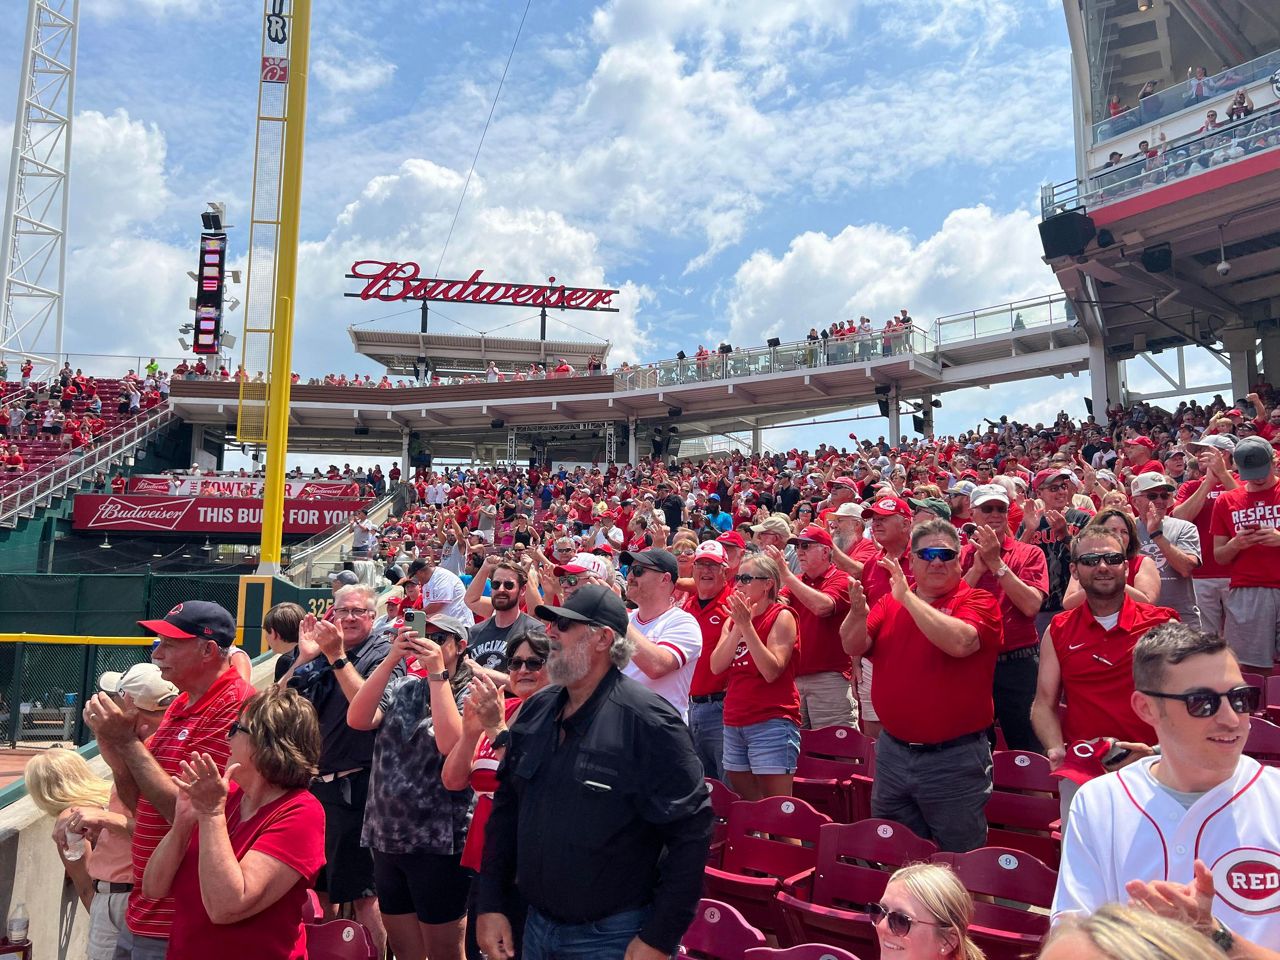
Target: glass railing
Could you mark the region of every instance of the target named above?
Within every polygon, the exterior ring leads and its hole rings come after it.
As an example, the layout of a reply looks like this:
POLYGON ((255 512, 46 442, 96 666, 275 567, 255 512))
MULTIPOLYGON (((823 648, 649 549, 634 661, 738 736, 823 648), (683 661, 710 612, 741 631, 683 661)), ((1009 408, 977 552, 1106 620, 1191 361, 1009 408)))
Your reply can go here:
POLYGON ((1138 158, 1100 172, 1089 179, 1088 190, 1076 197, 1076 205, 1092 209, 1208 170, 1280 146, 1280 106, 1267 111, 1167 145, 1155 158, 1138 158))
MULTIPOLYGON (((1108 117, 1095 123, 1093 129, 1094 146, 1140 127, 1148 125, 1186 109, 1215 101, 1243 86, 1267 78, 1280 67, 1280 51, 1273 51, 1247 63, 1228 68, 1213 76, 1198 80, 1192 78, 1143 98, 1132 108, 1114 117, 1108 117)), ((1227 104, 1224 100, 1218 114, 1225 116, 1227 104)))
POLYGON ((773 347, 738 348, 728 353, 713 353, 702 359, 691 357, 664 360, 642 365, 620 367, 614 370, 616 390, 648 389, 704 382, 725 381, 773 373, 812 370, 841 365, 882 363, 910 354, 929 355, 934 349, 933 338, 915 326, 910 331, 890 332, 877 331, 865 337, 829 338, 825 340, 789 342, 773 347))
POLYGON ((935 323, 934 337, 939 348, 959 342, 990 336, 1004 335, 1054 324, 1074 323, 1076 319, 1073 307, 1063 294, 1019 301, 940 318, 935 323))

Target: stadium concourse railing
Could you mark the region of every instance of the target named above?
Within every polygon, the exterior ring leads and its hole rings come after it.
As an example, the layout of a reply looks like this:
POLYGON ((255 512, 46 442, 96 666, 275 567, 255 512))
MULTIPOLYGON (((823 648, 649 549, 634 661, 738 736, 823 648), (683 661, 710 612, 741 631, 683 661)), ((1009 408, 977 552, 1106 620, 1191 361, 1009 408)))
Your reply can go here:
POLYGON ((176 416, 170 408, 158 407, 119 427, 93 447, 71 452, 39 468, 36 476, 19 480, 15 486, 5 489, 0 497, 0 527, 14 527, 21 516, 33 516, 38 509, 106 466, 131 456, 153 435, 173 421, 176 416))
MULTIPOLYGON (((320 574, 327 580, 328 573, 341 569, 343 564, 350 556, 353 534, 348 523, 342 523, 289 548, 289 563, 281 575, 299 587, 310 587, 320 574)), ((389 493, 368 507, 369 520, 381 525, 390 514, 395 498, 395 493, 389 493)))
POLYGON ((1064 294, 1059 294, 1017 301, 938 318, 934 325, 934 341, 939 349, 961 342, 1033 330, 1039 327, 1076 322, 1076 313, 1064 294))

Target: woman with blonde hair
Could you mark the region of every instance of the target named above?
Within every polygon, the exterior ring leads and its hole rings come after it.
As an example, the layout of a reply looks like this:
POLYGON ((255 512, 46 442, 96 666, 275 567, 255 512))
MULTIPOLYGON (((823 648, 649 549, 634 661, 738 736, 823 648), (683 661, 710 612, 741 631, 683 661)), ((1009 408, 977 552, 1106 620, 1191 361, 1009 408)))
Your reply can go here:
POLYGON ((1223 960, 1223 952, 1193 927, 1154 914, 1143 909, 1108 902, 1089 916, 1068 915, 1058 923, 1040 956, 1040 960, 1223 960))
POLYGON ((985 955, 967 934, 973 918, 973 899, 949 867, 938 864, 916 863, 899 869, 890 877, 880 902, 870 905, 869 912, 877 934, 882 954, 906 960, 985 960, 985 955))

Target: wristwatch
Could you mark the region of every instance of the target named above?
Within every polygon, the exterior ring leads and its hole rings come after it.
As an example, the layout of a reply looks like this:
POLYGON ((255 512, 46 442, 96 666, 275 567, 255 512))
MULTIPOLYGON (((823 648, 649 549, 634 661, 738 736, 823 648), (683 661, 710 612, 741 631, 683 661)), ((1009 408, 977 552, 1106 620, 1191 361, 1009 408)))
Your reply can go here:
POLYGON ((426 674, 426 678, 430 681, 447 681, 450 676, 449 671, 446 669, 437 674, 429 673, 426 674))
POLYGON ((999 567, 993 572, 997 578, 1003 578, 1011 570, 1005 563, 1001 562, 999 567))
POLYGON ((331 668, 335 670, 341 669, 345 667, 349 664, 349 660, 344 655, 331 662, 331 668))
POLYGON ((491 743, 492 748, 496 750, 500 749, 504 749, 509 746, 512 736, 510 729, 505 727, 492 738, 491 743))
POLYGON ((1164 537, 1164 532, 1163 527, 1162 525, 1151 531, 1150 536, 1151 538, 1164 537))
POLYGON ((1234 935, 1225 925, 1220 919, 1213 918, 1213 929, 1208 938, 1225 953, 1229 955, 1234 947, 1234 935))

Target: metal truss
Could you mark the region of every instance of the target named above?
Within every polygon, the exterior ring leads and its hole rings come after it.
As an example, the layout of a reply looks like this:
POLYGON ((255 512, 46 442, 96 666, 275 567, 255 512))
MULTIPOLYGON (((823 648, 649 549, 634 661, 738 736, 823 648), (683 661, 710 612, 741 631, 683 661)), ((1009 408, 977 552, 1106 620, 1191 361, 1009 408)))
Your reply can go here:
POLYGON ((78 29, 79 0, 30 0, 7 192, 2 246, 3 285, 0 289, 0 357, 29 356, 41 368, 57 367, 62 352, 72 126, 78 29))

